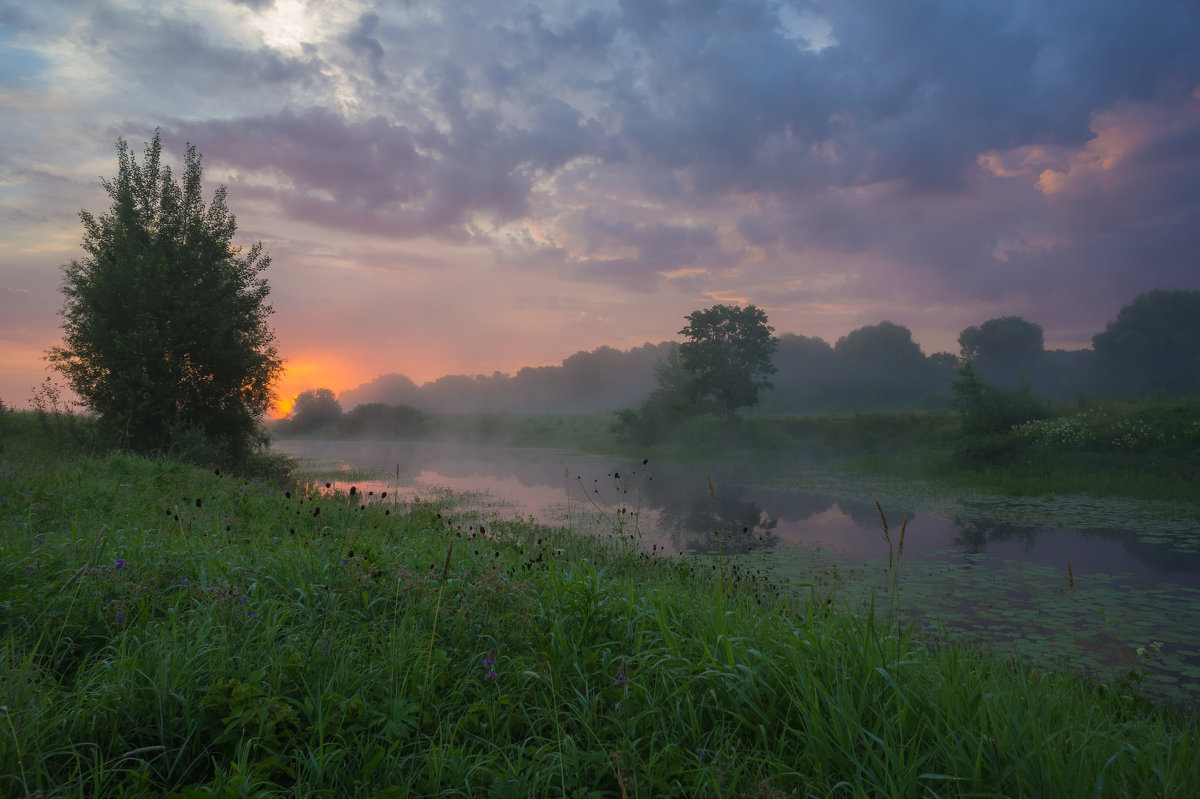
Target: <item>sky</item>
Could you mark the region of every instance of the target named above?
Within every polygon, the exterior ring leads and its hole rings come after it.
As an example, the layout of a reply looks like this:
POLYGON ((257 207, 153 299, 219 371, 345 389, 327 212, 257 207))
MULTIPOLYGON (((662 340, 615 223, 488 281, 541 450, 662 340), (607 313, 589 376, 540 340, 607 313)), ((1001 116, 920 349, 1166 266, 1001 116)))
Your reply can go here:
POLYGON ((1138 0, 855 0, 400 1, 302 0, 0 0, 0 401, 20 407, 49 372, 42 356, 61 336, 61 267, 82 254, 79 212, 108 210, 100 178, 115 176, 118 137, 138 153, 160 127, 167 161, 179 169, 187 142, 202 153, 206 189, 225 184, 243 247, 260 240, 270 255, 271 323, 287 370, 277 389, 283 401, 314 386, 341 391, 393 371, 422 382, 447 374, 484 374, 558 362, 578 351, 677 339, 687 313, 719 303, 755 303, 778 331, 836 340, 856 328, 886 320, 909 327, 925 352, 955 351, 962 328, 1012 314, 1044 326, 1048 347, 1081 349, 1136 295, 1152 289, 1200 289, 1200 3, 1138 0))

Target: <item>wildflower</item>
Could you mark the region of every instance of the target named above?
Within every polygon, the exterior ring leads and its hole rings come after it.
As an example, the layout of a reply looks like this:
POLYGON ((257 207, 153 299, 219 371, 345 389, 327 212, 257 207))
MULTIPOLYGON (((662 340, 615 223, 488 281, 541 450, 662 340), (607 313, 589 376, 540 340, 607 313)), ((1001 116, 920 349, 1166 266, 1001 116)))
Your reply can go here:
POLYGON ((624 687, 630 683, 626 670, 626 664, 622 661, 615 684, 619 687, 624 687))
POLYGON ((498 678, 499 674, 495 671, 494 667, 496 663, 495 655, 495 651, 493 648, 483 662, 483 666, 487 670, 484 676, 484 680, 487 681, 498 678))
POLYGON ((117 621, 120 622, 124 622, 126 619, 126 615, 123 613, 117 615, 117 621))
POLYGON ((122 558, 118 558, 113 565, 113 570, 119 570, 123 569, 127 566, 127 562, 122 558))

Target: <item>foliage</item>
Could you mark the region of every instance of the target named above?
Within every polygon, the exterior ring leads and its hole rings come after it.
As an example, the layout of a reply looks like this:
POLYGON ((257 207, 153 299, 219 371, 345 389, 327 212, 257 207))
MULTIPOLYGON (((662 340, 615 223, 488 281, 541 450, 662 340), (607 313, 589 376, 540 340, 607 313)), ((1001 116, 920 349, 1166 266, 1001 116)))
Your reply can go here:
POLYGON ((287 420, 286 431, 294 433, 310 432, 336 423, 342 417, 342 409, 335 396, 333 391, 327 388, 317 388, 304 391, 297 395, 287 420))
POLYGON ((944 391, 947 378, 942 356, 931 359, 926 358, 907 327, 886 321, 877 324, 858 328, 837 341, 833 349, 835 358, 832 373, 837 379, 837 394, 844 399, 841 407, 847 409, 891 407, 919 407, 916 401, 944 391))
POLYGON ((1067 675, 1034 671, 983 651, 947 644, 934 648, 871 617, 809 601, 809 592, 714 559, 672 560, 646 557, 625 543, 517 522, 482 526, 425 503, 371 502, 306 486, 245 482, 173 463, 120 455, 55 462, 42 447, 23 448, 40 456, 5 462, 0 511, 0 796, 233 796, 237 795, 686 796, 938 795, 955 796, 1182 795, 1200 779, 1200 743, 1193 720, 1138 699, 1135 685, 1096 685, 1067 675))
POLYGON ((664 441, 674 426, 687 416, 690 410, 686 388, 687 374, 683 367, 678 344, 668 348, 663 359, 656 364, 654 370, 657 387, 636 409, 624 409, 617 411, 611 430, 618 440, 624 443, 649 446, 664 441))
POLYGON ((418 409, 405 405, 389 405, 382 403, 369 403, 352 408, 338 420, 337 431, 340 436, 351 438, 382 437, 408 437, 420 434, 426 430, 428 425, 428 415, 418 409))
POLYGON ((688 340, 679 345, 680 362, 687 375, 683 387, 691 402, 698 402, 711 397, 719 410, 731 419, 738 408, 755 404, 761 391, 774 388, 768 377, 777 371, 771 359, 779 341, 771 335, 774 329, 768 325, 765 312, 751 304, 742 308, 726 305, 695 311, 685 317, 689 324, 679 332, 688 340))
POLYGON ((822 444, 822 450, 834 456, 844 449, 855 459, 843 464, 857 471, 908 479, 933 480, 960 488, 1031 496, 1081 494, 1200 503, 1200 396, 1091 401, 1061 406, 1043 405, 1038 417, 992 433, 968 435, 962 427, 962 415, 953 426, 948 415, 937 414, 926 417, 936 423, 924 431, 915 425, 921 414, 897 414, 897 426, 908 420, 912 436, 889 434, 875 452, 864 457, 835 415, 785 422, 798 447, 808 451, 831 434, 841 444, 822 444), (796 429, 802 421, 810 430, 796 429))
POLYGON ((49 351, 48 357, 78 395, 122 445, 141 452, 169 452, 182 437, 198 437, 226 456, 241 460, 264 441, 258 422, 270 404, 272 383, 282 369, 266 319, 273 309, 265 303, 270 289, 261 274, 270 262, 257 243, 244 256, 232 243, 237 223, 225 204, 225 187, 218 188, 207 208, 202 197, 200 157, 194 146, 187 146, 181 182, 174 181, 169 167, 161 164, 161 140, 157 131, 139 164, 122 139, 117 141, 118 175, 102 182, 113 204, 100 218, 82 210, 84 257, 64 266, 64 344, 49 351))
POLYGON ((962 357, 970 362, 988 378, 1005 383, 1015 382, 1023 373, 1028 377, 1031 369, 1037 366, 1044 351, 1044 332, 1041 326, 1017 316, 1008 316, 989 320, 978 326, 970 326, 961 332, 958 339, 962 357))
POLYGON ((1060 415, 1055 418, 1038 419, 1015 426, 1012 431, 1015 436, 1039 448, 1051 450, 1130 452, 1155 451, 1162 455, 1177 450, 1185 452, 1200 452, 1200 402, 1193 398, 1172 398, 1159 397, 1136 403, 1111 400, 1103 403, 1086 403, 1075 412, 1060 415))
POLYGON ((386 374, 355 388, 340 392, 340 400, 347 407, 379 402, 391 405, 405 404, 427 412, 450 414, 497 413, 599 413, 636 405, 654 389, 653 367, 676 344, 664 342, 656 344, 645 344, 623 352, 603 345, 590 352, 576 352, 556 366, 523 367, 512 375, 496 371, 490 375, 447 375, 419 386, 403 375, 386 374))
POLYGON ((962 366, 952 386, 955 395, 954 406, 961 414, 963 431, 967 436, 981 436, 1010 432, 1014 426, 1045 417, 1049 414, 1044 402, 1032 394, 1027 382, 1020 389, 1010 391, 986 384, 980 378, 972 365, 968 363, 962 366))
POLYGON ((838 340, 834 347, 835 353, 847 359, 868 363, 880 367, 885 367, 890 364, 915 364, 924 358, 919 345, 912 338, 911 331, 906 327, 886 321, 877 324, 858 328, 838 340))
POLYGON ((1108 374, 1110 390, 1125 395, 1162 391, 1171 394, 1186 394, 1200 389, 1200 291, 1175 291, 1155 290, 1140 295, 1121 309, 1116 319, 1108 324, 1105 331, 1093 337, 1093 345, 1100 364, 1108 374))

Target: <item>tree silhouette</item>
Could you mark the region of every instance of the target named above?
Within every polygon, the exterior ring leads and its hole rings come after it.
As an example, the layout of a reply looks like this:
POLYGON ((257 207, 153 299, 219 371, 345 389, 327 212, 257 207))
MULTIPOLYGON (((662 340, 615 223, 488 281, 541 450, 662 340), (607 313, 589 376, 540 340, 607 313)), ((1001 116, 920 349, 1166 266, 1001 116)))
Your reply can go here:
POLYGON ((719 305, 687 315, 688 325, 679 333, 688 339, 678 347, 682 366, 688 376, 684 383, 685 391, 694 402, 711 397, 727 417, 733 417, 738 407, 756 404, 760 391, 774 388, 768 377, 777 370, 771 359, 779 341, 771 335, 774 329, 768 325, 765 312, 751 304, 744 307, 719 305))
POLYGON ((202 198, 201 159, 194 146, 187 145, 182 180, 176 184, 168 167, 161 164, 161 140, 157 130, 139 165, 123 139, 117 140, 118 175, 102 184, 113 202, 108 213, 98 217, 82 210, 84 257, 64 266, 64 344, 50 350, 47 357, 121 445, 140 451, 196 450, 198 441, 211 453, 240 459, 266 440, 259 423, 272 398, 272 384, 282 369, 267 322, 269 286, 261 275, 270 262, 258 243, 244 255, 232 243, 237 221, 225 205, 225 187, 218 188, 207 208, 202 198))
POLYGON ((1108 324, 1105 331, 1094 336, 1093 345, 1100 364, 1117 391, 1125 394, 1158 391, 1174 394, 1190 393, 1200 387, 1200 291, 1176 291, 1156 290, 1142 294, 1121 309, 1116 319, 1108 324))

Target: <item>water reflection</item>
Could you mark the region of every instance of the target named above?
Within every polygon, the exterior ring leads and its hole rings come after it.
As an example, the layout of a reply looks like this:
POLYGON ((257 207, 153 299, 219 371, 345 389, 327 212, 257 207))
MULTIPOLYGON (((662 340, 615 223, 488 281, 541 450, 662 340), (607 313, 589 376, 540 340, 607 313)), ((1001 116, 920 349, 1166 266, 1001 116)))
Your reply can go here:
POLYGON ((1025 526, 1005 521, 957 515, 953 520, 959 531, 954 540, 956 547, 967 553, 980 554, 1002 541, 1016 541, 1027 554, 1032 550, 1044 528, 1025 526))

